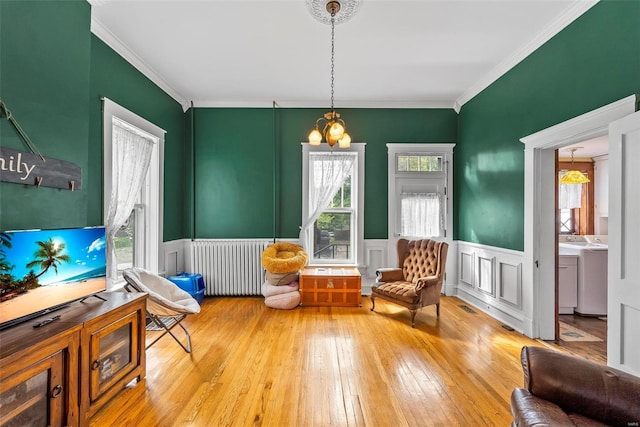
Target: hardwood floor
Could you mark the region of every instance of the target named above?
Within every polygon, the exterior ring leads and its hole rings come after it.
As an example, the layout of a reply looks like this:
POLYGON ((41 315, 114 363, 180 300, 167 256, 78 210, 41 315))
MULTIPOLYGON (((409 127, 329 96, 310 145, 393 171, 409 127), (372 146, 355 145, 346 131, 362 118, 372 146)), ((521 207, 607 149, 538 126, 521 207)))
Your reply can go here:
POLYGON ((361 308, 300 307, 290 311, 269 309, 259 297, 231 298, 205 298, 200 315, 188 317, 185 323, 192 335, 193 353, 188 355, 167 335, 147 351, 147 377, 142 383, 125 389, 91 419, 91 426, 236 426, 257 425, 280 426, 436 426, 441 425, 507 426, 511 421, 509 399, 513 388, 522 386, 523 376, 518 356, 523 345, 543 345, 503 326, 478 310, 471 313, 459 307, 466 304, 455 297, 442 297, 440 318, 435 317, 435 306, 424 308, 416 315, 416 329, 410 327, 408 310, 379 300, 374 313, 370 311, 370 299, 365 297, 361 308))
POLYGON ((559 320, 575 327, 599 338, 603 340, 599 342, 581 342, 553 341, 546 342, 547 345, 557 350, 563 351, 598 363, 607 365, 607 321, 597 317, 589 317, 577 315, 559 315, 559 320))

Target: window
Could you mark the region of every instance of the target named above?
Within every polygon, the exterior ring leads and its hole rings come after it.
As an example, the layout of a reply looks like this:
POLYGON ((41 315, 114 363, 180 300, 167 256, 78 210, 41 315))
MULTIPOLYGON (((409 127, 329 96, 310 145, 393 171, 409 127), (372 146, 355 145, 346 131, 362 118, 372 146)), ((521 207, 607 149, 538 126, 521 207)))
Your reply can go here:
POLYGON ((579 209, 560 209, 560 234, 577 234, 576 223, 576 217, 580 218, 578 214, 579 209))
POLYGON ((400 154, 396 156, 396 171, 401 172, 442 172, 443 168, 443 156, 439 155, 404 154, 400 154))
MULTIPOLYGON (((593 234, 593 221, 589 215, 589 207, 592 202, 593 187, 588 183, 583 184, 558 184, 558 206, 560 234, 593 234)), ((567 170, 562 168, 558 173, 558 180, 567 170)), ((589 169, 582 172, 589 176, 589 169)))
POLYGON ((301 243, 309 255, 311 264, 358 265, 363 241, 363 218, 364 144, 352 144, 350 151, 342 150, 333 152, 322 146, 316 148, 303 143, 303 223, 301 231, 301 243))
POLYGON ((447 226, 451 224, 448 188, 450 179, 447 168, 448 162, 452 155, 453 144, 387 144, 389 151, 389 236, 390 242, 395 242, 395 238, 402 237, 411 239, 424 238, 447 238, 447 226))
POLYGON ((159 248, 162 241, 162 178, 164 131, 151 123, 105 98, 104 103, 104 215, 108 241, 113 250, 108 252, 108 286, 112 288, 123 282, 122 277, 122 270, 131 267, 140 267, 156 272, 160 270, 159 248))

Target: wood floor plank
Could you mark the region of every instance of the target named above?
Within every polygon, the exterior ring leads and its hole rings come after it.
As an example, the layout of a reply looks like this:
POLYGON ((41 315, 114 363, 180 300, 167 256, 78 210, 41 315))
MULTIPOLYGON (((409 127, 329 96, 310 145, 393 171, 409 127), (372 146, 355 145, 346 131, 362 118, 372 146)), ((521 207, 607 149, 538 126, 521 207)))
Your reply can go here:
POLYGON ((459 307, 465 303, 453 297, 442 297, 440 318, 436 316, 434 307, 426 307, 416 315, 416 327, 411 329, 409 311, 380 300, 372 313, 369 298, 363 298, 363 307, 299 307, 293 310, 274 310, 265 306, 262 298, 205 298, 200 315, 187 317, 185 325, 192 334, 193 352, 187 355, 170 337, 164 337, 147 351, 147 378, 138 385, 132 385, 120 393, 91 419, 91 427, 112 426, 392 426, 507 425, 511 422, 509 398, 513 389, 522 385, 523 377, 519 356, 522 345, 542 345, 517 332, 506 330, 500 323, 481 312, 470 313, 459 307))

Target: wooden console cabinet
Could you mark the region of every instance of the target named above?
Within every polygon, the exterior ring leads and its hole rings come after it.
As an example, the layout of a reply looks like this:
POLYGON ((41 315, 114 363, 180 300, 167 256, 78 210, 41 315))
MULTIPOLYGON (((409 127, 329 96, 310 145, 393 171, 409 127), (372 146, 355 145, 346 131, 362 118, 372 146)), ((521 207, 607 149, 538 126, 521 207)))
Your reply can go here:
POLYGON ((146 374, 145 351, 145 314, 146 294, 132 294, 120 292, 106 292, 99 294, 105 301, 95 298, 73 303, 69 306, 55 312, 12 327, 0 332, 0 426, 22 425, 37 426, 86 426, 94 413, 133 379, 142 380, 146 374), (60 319, 38 328, 32 325, 52 315, 60 315, 60 319))
POLYGON ((301 306, 361 306, 361 276, 357 268, 351 267, 306 267, 301 271, 300 278, 301 306))

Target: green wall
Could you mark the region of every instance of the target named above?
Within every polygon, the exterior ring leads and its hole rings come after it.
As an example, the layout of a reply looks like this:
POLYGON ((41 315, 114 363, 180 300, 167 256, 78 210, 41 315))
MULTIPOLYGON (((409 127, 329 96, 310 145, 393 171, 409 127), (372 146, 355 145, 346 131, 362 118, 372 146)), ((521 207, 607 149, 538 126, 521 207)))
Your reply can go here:
MULTIPOLYGON (((301 223, 302 187, 302 171, 301 142, 306 139, 315 122, 325 111, 321 109, 304 109, 198 108, 195 112, 195 236, 199 238, 218 238, 273 237, 274 233, 278 238, 297 238, 301 223)), ((430 143, 456 142, 457 114, 451 109, 338 109, 348 126, 354 142, 366 142, 365 167, 365 239, 387 238, 387 143, 430 143)))
MULTIPOLYGON (((165 130, 164 161, 164 231, 163 240, 168 241, 183 238, 185 234, 185 198, 189 193, 186 171, 187 151, 185 127, 185 116, 179 103, 172 98, 95 36, 91 35, 91 88, 89 101, 90 105, 90 170, 98 177, 102 176, 103 163, 102 148, 102 97, 108 98, 165 130)), ((88 190, 92 196, 89 201, 88 209, 92 220, 98 223, 102 223, 102 180, 95 180, 88 190)))
POLYGON ((582 16, 469 102, 463 106, 459 119, 458 144, 455 151, 454 198, 456 239, 522 251, 524 243, 524 145, 520 142, 520 138, 620 99, 640 91, 640 1, 601 1, 582 16))
MULTIPOLYGON (((90 40, 90 5, 83 0, 62 2, 40 1, 13 1, 1 0, 0 5, 0 98, 5 103, 38 150, 45 156, 73 162, 82 168, 82 191, 73 191, 0 182, 0 230, 46 227, 74 227, 101 223, 88 215, 88 202, 93 197, 87 189, 101 179, 89 166, 89 98, 91 45, 90 40)), ((0 121, 0 146, 12 148, 27 152, 27 148, 4 116, 0 121)))
MULTIPOLYGON (((38 149, 45 156, 73 162, 82 168, 82 191, 72 191, 0 182, 0 230, 34 228, 74 227, 103 224, 102 169, 102 104, 100 98, 105 96, 133 111, 167 131, 165 145, 165 179, 164 240, 180 239, 185 235, 186 215, 185 200, 191 189, 184 177, 187 169, 185 147, 185 117, 179 104, 93 35, 90 31, 90 5, 84 0, 54 1, 20 1, 0 0, 0 96, 38 149)), ((0 121, 0 146, 27 151, 25 146, 5 118, 0 121)))

